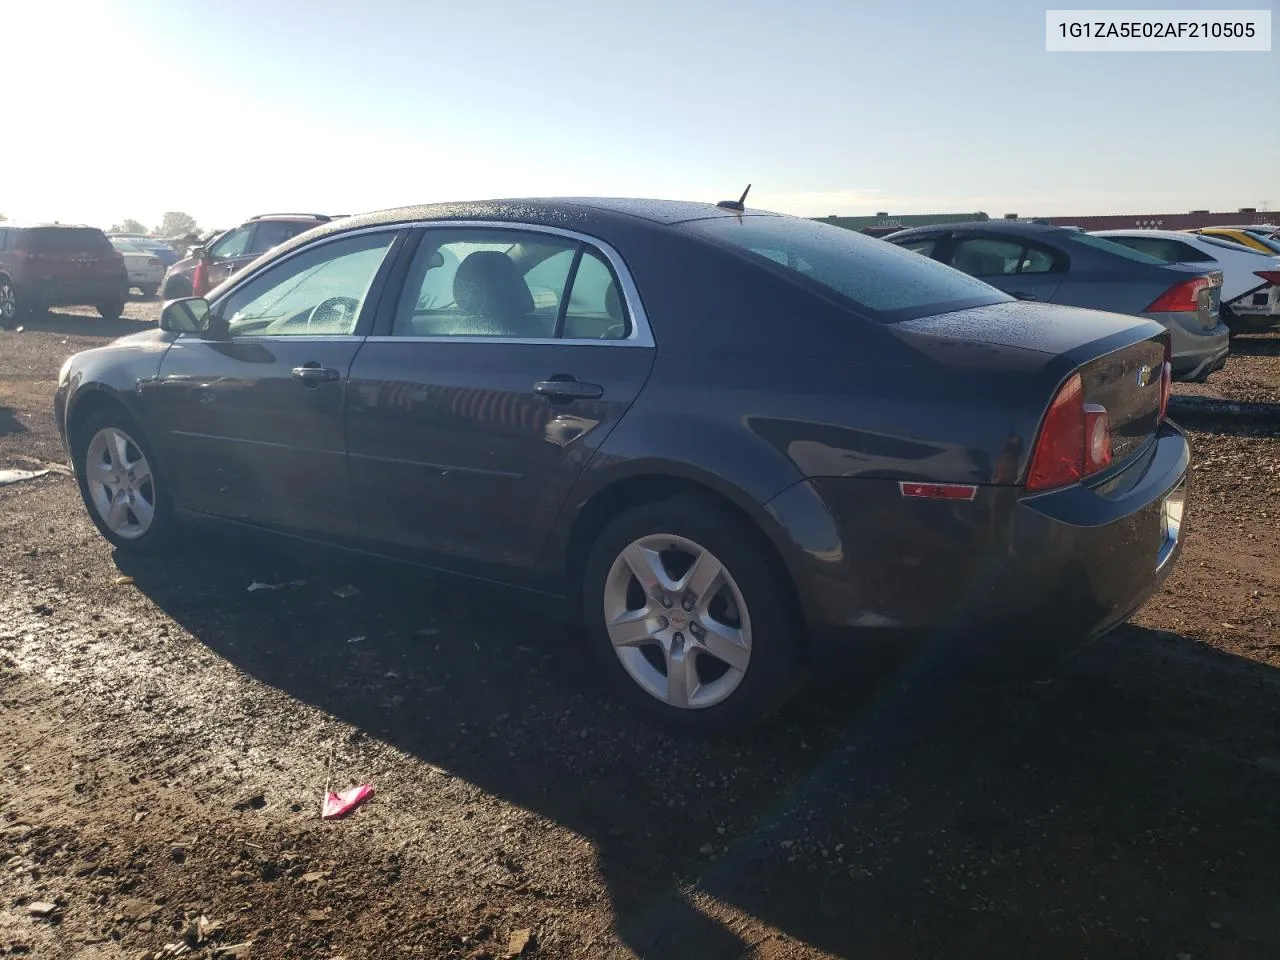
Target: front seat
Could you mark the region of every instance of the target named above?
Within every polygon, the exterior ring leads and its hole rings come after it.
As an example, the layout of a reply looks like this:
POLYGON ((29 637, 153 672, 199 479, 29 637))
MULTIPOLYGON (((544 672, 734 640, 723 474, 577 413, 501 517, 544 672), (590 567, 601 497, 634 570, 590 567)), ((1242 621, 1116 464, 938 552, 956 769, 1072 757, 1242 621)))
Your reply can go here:
POLYGON ((477 251, 467 256, 456 269, 453 285, 453 294, 457 309, 468 317, 465 327, 468 333, 485 336, 501 336, 517 338, 548 336, 532 313, 534 308, 533 297, 516 264, 505 254, 499 251, 477 251))

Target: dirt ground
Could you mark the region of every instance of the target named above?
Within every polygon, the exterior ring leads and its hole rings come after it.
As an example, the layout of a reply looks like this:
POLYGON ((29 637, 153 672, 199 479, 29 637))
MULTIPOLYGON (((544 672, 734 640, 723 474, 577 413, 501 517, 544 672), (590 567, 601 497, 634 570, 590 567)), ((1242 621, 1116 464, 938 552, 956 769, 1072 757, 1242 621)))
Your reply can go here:
MULTIPOLYGON (((220 539, 202 541, 163 561, 118 561, 87 519, 71 479, 61 471, 0 489, 0 956, 63 958, 561 958, 1275 958, 1280 914, 1280 416, 1271 421, 1189 420, 1195 464, 1185 554, 1165 589, 1129 624, 1032 683, 939 687, 917 682, 912 667, 831 677, 748 740, 706 742, 663 736, 600 696, 571 630, 527 600, 432 580, 373 562, 220 539), (375 785, 376 797, 345 821, 321 822, 317 810, 327 783, 375 785), (253 581, 285 586, 248 592, 253 581)), ((61 310, 0 335, 0 468, 63 462, 48 405, 61 360, 155 318, 154 304, 133 303, 124 321, 107 325, 87 311, 61 310)), ((1230 398, 1280 401, 1280 336, 1239 338, 1233 358, 1204 388, 1230 398)))

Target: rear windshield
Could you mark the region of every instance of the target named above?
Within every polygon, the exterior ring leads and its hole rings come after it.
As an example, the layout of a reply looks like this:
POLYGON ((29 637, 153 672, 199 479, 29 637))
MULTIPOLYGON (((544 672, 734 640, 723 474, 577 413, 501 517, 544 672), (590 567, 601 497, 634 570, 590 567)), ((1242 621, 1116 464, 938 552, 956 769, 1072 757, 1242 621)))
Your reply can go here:
POLYGON ((104 233, 98 230, 85 228, 37 228, 30 231, 30 251, 49 254, 60 253, 74 254, 101 253, 112 249, 104 233))
POLYGON ((1012 300, 1007 294, 966 274, 896 245, 833 225, 796 218, 754 215, 742 217, 719 217, 686 223, 688 230, 782 272, 820 292, 833 293, 873 319, 890 322, 1012 300))
POLYGON ((1148 264, 1163 265, 1167 262, 1158 258, 1128 247, 1114 241, 1084 233, 1071 233, 1063 236, 1064 241, 1077 243, 1134 261, 1148 264))

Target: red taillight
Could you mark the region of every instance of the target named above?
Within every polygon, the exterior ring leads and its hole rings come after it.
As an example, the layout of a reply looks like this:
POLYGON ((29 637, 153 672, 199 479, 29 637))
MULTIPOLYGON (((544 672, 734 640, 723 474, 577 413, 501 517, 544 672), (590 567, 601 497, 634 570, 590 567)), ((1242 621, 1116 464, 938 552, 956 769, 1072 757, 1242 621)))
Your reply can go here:
POLYGON ((1146 308, 1144 313, 1198 311, 1201 307, 1199 300, 1200 293, 1210 287, 1210 281, 1204 277, 1197 277, 1174 285, 1146 308))
POLYGON ((1277 286, 1280 286, 1280 271, 1255 271, 1255 275, 1259 277, 1269 284, 1277 286))
POLYGON ((192 295, 197 297, 202 296, 207 292, 205 288, 207 283, 207 271, 206 262, 202 259, 197 261, 192 278, 192 295))
POLYGON ((1028 491, 1043 491, 1072 484, 1106 467, 1113 461, 1109 413, 1104 406, 1084 403, 1081 376, 1075 373, 1060 389, 1043 421, 1033 454, 1026 482, 1028 491))
POLYGON ((1026 489, 1034 491, 1045 490, 1074 483, 1082 478, 1084 465, 1085 425, 1082 381, 1079 373, 1072 375, 1057 393, 1043 421, 1032 458, 1026 482, 1026 489))

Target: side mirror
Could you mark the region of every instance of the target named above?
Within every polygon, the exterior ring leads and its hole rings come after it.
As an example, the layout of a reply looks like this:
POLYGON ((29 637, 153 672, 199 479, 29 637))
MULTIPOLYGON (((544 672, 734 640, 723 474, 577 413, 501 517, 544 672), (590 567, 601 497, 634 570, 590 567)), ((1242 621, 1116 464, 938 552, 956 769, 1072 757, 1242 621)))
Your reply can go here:
POLYGON ((197 297, 175 299, 165 303, 159 321, 160 329, 170 332, 186 334, 203 335, 209 332, 211 324, 211 312, 209 303, 203 298, 197 297))
POLYGON ((206 253, 205 247, 202 245, 192 245, 187 248, 186 255, 190 258, 201 258, 205 257, 206 253))

